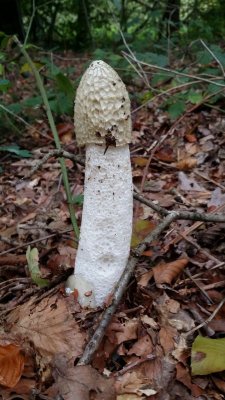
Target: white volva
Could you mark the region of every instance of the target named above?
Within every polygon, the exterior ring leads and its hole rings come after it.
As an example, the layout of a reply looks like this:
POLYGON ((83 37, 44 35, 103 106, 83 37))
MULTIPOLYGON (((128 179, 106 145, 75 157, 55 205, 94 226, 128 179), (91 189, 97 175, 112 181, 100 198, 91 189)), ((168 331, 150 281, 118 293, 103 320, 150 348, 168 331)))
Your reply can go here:
POLYGON ((94 61, 85 73, 78 88, 75 106, 75 124, 78 144, 86 145, 86 159, 85 172, 84 199, 80 239, 75 264, 75 275, 68 279, 67 286, 71 289, 76 288, 78 292, 78 300, 82 306, 102 306, 118 281, 126 265, 129 255, 132 230, 132 214, 133 206, 132 179, 129 146, 131 138, 130 103, 125 86, 115 71, 103 61, 94 61))

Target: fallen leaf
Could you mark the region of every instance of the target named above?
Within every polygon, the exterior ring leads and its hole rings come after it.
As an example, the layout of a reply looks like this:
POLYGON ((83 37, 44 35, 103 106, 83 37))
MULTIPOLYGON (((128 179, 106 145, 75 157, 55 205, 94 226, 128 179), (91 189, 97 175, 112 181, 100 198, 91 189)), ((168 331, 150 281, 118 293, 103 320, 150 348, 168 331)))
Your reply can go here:
POLYGON ((31 249, 29 245, 26 252, 26 256, 28 265, 28 269, 30 273, 32 281, 37 285, 40 287, 44 287, 48 285, 49 281, 45 279, 41 278, 41 272, 39 268, 39 260, 38 249, 36 248, 31 249))
POLYGON ((203 186, 200 186, 193 177, 188 177, 184 172, 180 171, 178 174, 178 176, 180 184, 180 189, 184 191, 193 191, 202 192, 206 192, 206 191, 203 186))
POLYGON ((133 346, 132 346, 127 354, 130 355, 134 354, 138 356, 146 356, 152 353, 153 349, 153 345, 150 336, 146 334, 135 342, 133 346))
POLYGON ((71 357, 76 358, 82 354, 84 341, 86 336, 85 332, 81 333, 78 324, 73 317, 73 313, 75 310, 75 303, 70 304, 69 298, 64 298, 62 295, 58 294, 51 297, 44 298, 40 303, 35 304, 33 299, 23 305, 18 307, 10 313, 7 319, 9 326, 13 327, 13 333, 19 337, 23 337, 28 343, 31 342, 42 358, 47 363, 51 362, 52 358, 58 353, 62 353, 71 357))
POLYGON ((168 144, 164 144, 160 149, 160 150, 155 153, 155 157, 159 160, 165 162, 174 162, 174 149, 168 144))
POLYGON ((180 382, 184 384, 187 388, 191 390, 192 395, 195 397, 201 396, 205 392, 200 387, 193 383, 192 383, 189 371, 185 366, 180 363, 177 363, 176 368, 176 379, 180 382))
POLYGON ((148 220, 136 220, 133 227, 133 232, 132 236, 131 245, 132 248, 136 247, 155 227, 155 223, 152 222, 148 220))
POLYGON ((0 344, 0 384, 9 388, 13 388, 19 381, 24 368, 24 362, 25 358, 20 347, 12 343, 4 346, 0 344))
POLYGON ((171 353, 171 351, 173 351, 175 347, 175 339, 177 335, 177 331, 176 329, 172 327, 167 325, 168 326, 162 326, 162 327, 159 332, 159 335, 160 343, 164 351, 164 353, 165 355, 171 353))
POLYGON ((192 347, 191 358, 191 363, 192 375, 205 375, 225 370, 225 359, 224 355, 225 351, 225 338, 216 339, 206 338, 208 337, 197 336, 193 343, 192 347))
POLYGON ((185 158, 176 163, 176 168, 179 170, 188 171, 194 168, 197 164, 197 160, 195 158, 191 157, 186 157, 188 158, 185 158))
POLYGON ((125 341, 136 339, 137 337, 138 320, 136 319, 132 319, 134 320, 129 320, 127 321, 123 324, 121 324, 121 331, 116 332, 115 337, 116 335, 117 341, 118 345, 119 344, 125 341))
POLYGON ((191 133, 187 133, 185 134, 185 138, 189 143, 193 143, 197 142, 197 138, 196 138, 195 134, 191 133))
POLYGON ((145 324, 149 325, 150 327, 154 329, 158 329, 159 327, 159 326, 155 320, 147 315, 142 315, 141 317, 141 321, 145 324))
POLYGON ((147 286, 149 281, 152 277, 153 275, 153 271, 151 270, 143 274, 138 277, 138 285, 145 287, 147 286))
POLYGON ((140 167, 142 167, 146 166, 148 162, 148 158, 142 157, 133 157, 132 160, 134 163, 136 165, 140 167))
MULTIPOLYGON (((67 369, 60 372, 55 379, 56 379, 55 389, 58 394, 65 400, 108 400, 116 400, 116 395, 114 387, 114 378, 110 377, 110 378, 103 376, 95 369, 89 365, 83 366, 77 366, 75 367, 71 365, 71 367, 67 369)), ((53 395, 51 392, 49 394, 53 395)))
POLYGON ((184 259, 179 259, 173 262, 167 263, 161 262, 153 268, 153 273, 156 284, 160 284, 164 283, 171 284, 183 270, 188 263, 188 259, 182 258, 184 259))

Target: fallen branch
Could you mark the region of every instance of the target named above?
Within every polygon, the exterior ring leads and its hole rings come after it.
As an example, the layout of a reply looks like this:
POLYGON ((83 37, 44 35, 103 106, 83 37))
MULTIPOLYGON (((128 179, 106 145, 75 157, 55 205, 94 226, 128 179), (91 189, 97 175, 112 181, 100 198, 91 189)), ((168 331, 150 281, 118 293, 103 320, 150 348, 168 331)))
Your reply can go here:
POLYGON ((148 206, 160 214, 164 216, 170 215, 172 213, 177 215, 174 215, 174 220, 190 220, 194 221, 211 222, 219 222, 217 223, 225 222, 225 214, 209 214, 196 212, 180 211, 169 211, 162 207, 158 205, 157 205, 150 200, 145 199, 144 197, 136 193, 134 193, 134 198, 139 201, 148 206))
POLYGON ((69 159, 75 162, 75 163, 79 163, 80 165, 84 165, 84 162, 82 158, 66 151, 61 149, 56 149, 58 150, 54 150, 50 151, 43 156, 43 158, 36 162, 36 163, 32 168, 30 171, 23 179, 29 179, 42 165, 46 163, 49 158, 53 157, 57 157, 61 158, 61 157, 69 159))

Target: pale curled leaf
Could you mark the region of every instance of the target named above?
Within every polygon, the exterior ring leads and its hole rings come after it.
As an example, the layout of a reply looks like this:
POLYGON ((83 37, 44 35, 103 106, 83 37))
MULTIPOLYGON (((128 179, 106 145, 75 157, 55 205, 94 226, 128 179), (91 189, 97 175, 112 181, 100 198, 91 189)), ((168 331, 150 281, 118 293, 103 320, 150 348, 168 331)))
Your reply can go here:
POLYGON ((43 287, 48 285, 48 280, 41 278, 41 272, 39 266, 39 260, 38 249, 36 248, 31 249, 29 245, 26 252, 26 256, 28 265, 28 269, 29 271, 33 282, 40 287, 43 287))

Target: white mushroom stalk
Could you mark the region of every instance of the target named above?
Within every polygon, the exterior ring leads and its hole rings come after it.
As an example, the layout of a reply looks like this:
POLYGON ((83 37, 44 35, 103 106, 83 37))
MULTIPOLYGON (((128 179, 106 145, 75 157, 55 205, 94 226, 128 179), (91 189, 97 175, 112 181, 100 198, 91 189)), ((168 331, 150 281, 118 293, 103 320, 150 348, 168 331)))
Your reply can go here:
POLYGON ((81 305, 93 307, 102 306, 109 296, 120 277, 126 265, 129 255, 132 230, 133 197, 132 188, 132 176, 130 159, 129 144, 131 140, 131 128, 130 101, 125 86, 116 72, 103 61, 94 61, 84 74, 77 90, 75 105, 75 128, 78 145, 86 145, 86 156, 83 211, 80 238, 76 259, 74 276, 69 278, 67 285, 78 290, 78 300, 81 305))

